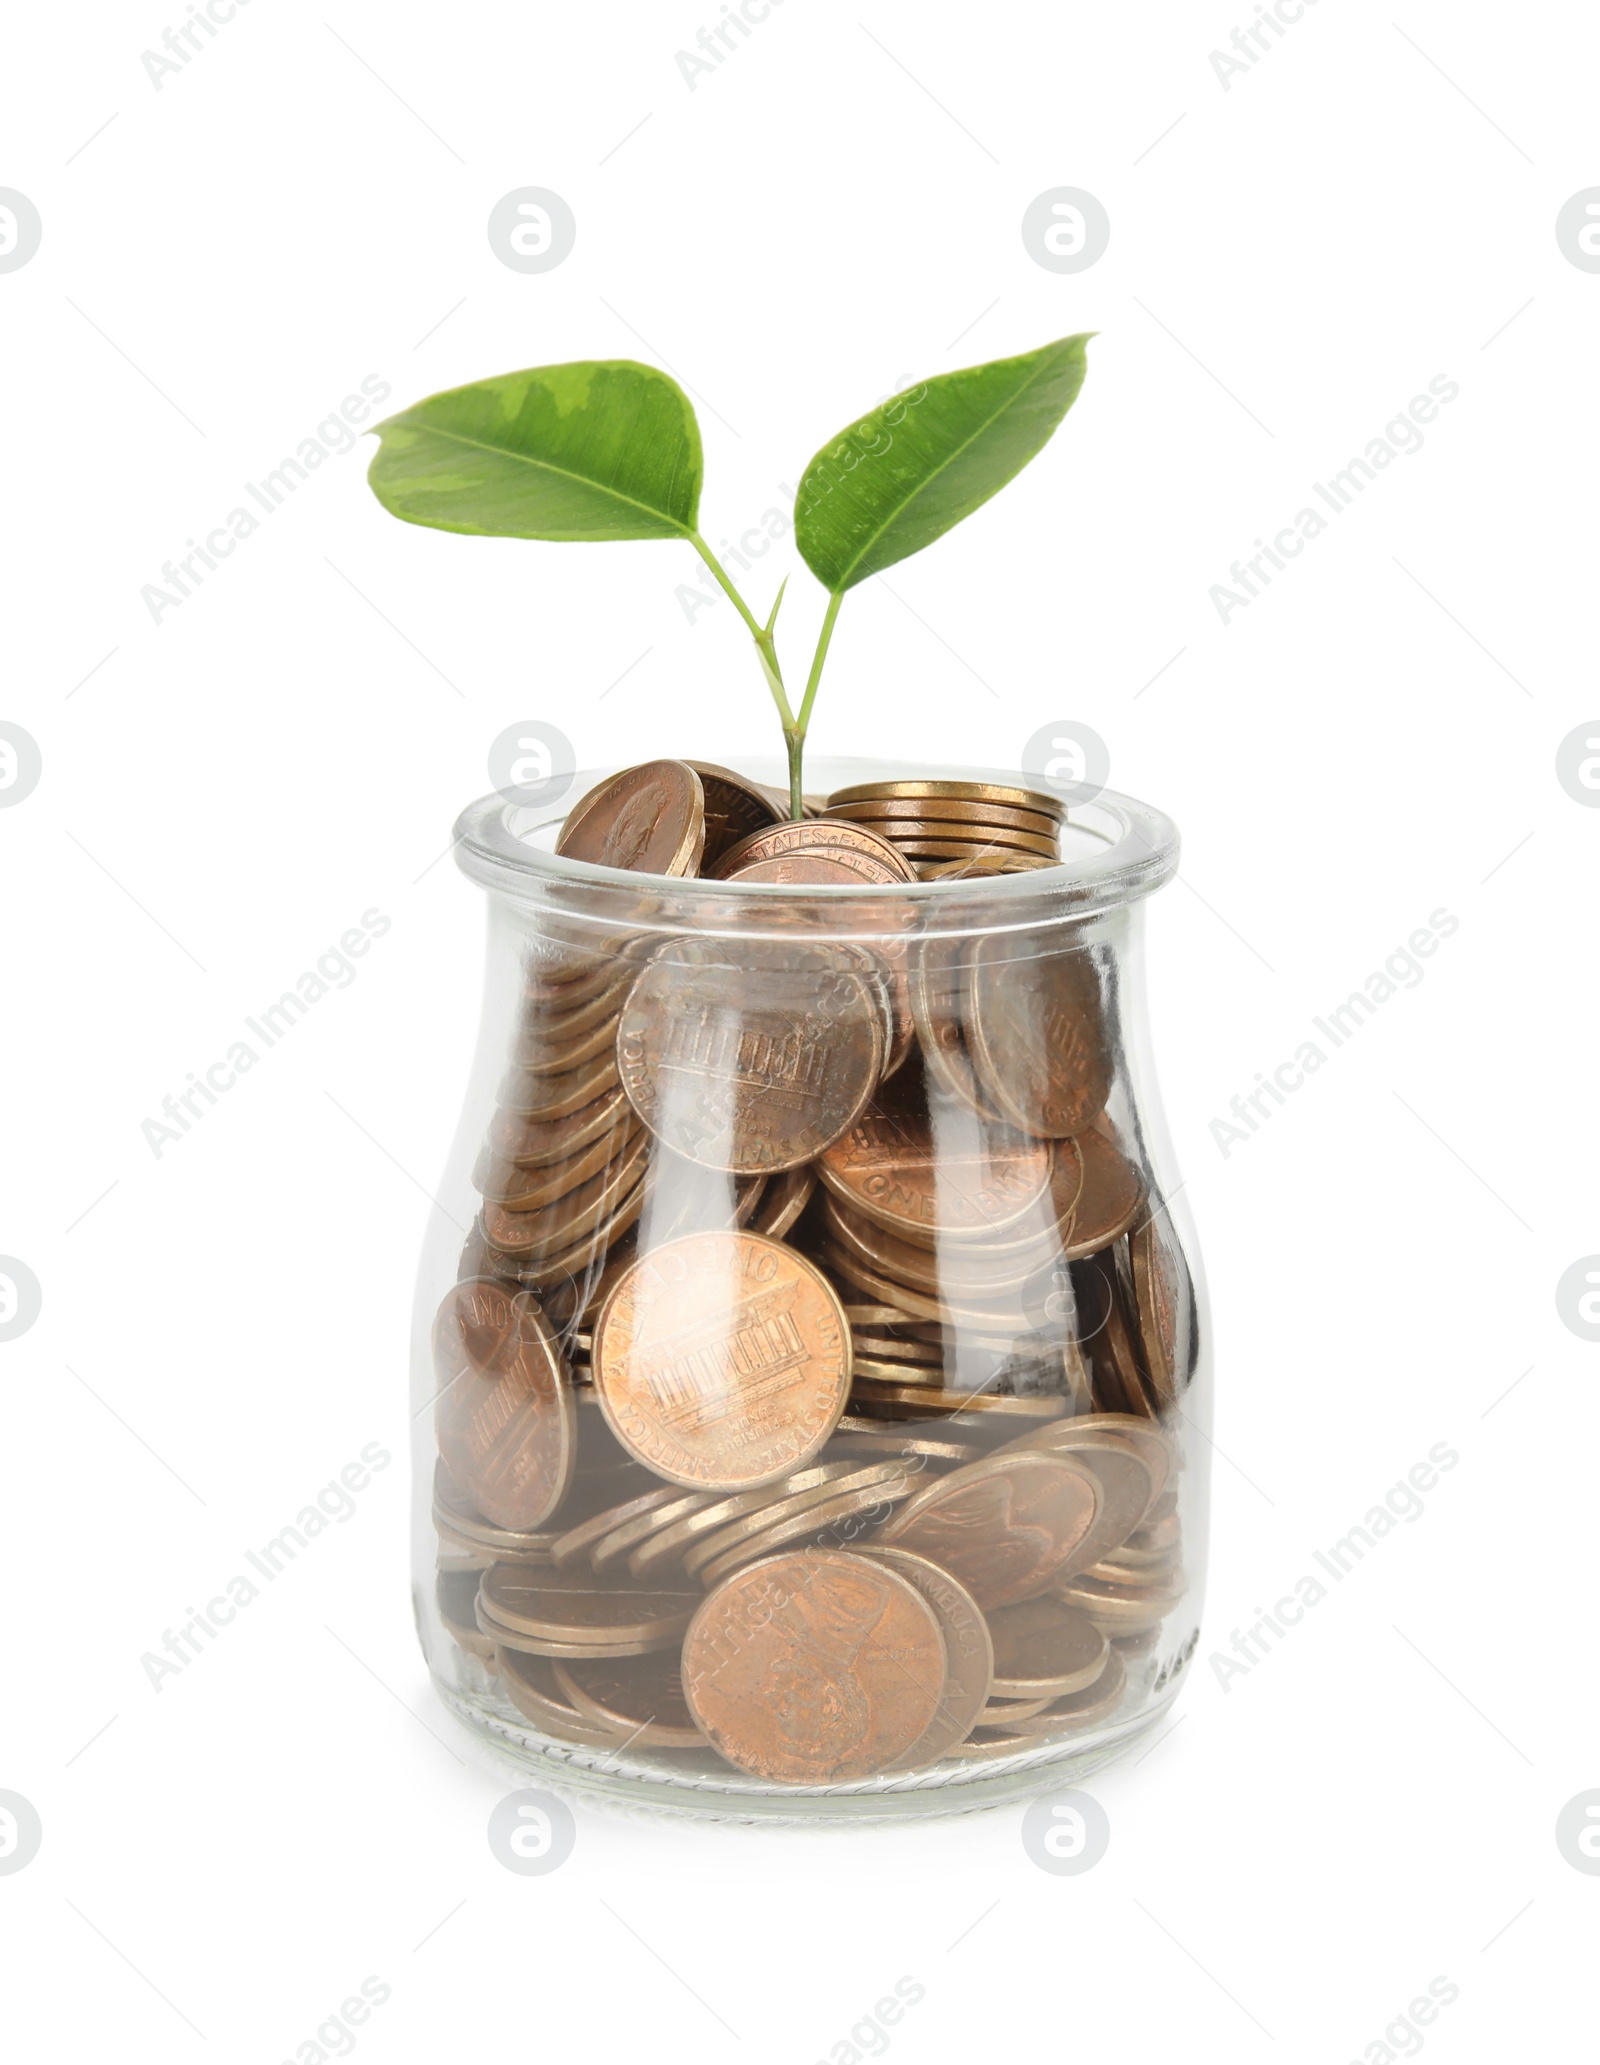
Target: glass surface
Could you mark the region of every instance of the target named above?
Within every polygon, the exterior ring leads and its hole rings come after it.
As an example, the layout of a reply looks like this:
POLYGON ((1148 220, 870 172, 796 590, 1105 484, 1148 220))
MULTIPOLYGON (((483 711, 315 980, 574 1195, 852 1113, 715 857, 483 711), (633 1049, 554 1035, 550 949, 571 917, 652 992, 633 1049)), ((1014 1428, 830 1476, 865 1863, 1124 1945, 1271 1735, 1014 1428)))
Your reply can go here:
MULTIPOLYGON (((1173 1698, 1196 1641, 1205 1556, 1210 1363, 1203 1283, 1151 1072, 1142 987, 1140 901, 1176 868, 1176 830, 1157 811, 1107 792, 1068 813, 1059 867, 984 879, 818 888, 635 875, 554 856, 562 816, 484 799, 457 826, 459 863, 489 894, 488 948, 478 1048, 419 1278, 413 1353, 415 1607, 429 1668, 451 1710, 547 1778, 671 1810, 794 1820, 952 1812, 1070 1782, 1144 1734, 1173 1698)), ((809 770, 816 790, 909 776, 1016 784, 1015 773, 835 760, 809 770)), ((608 772, 577 776, 568 807, 608 772)))

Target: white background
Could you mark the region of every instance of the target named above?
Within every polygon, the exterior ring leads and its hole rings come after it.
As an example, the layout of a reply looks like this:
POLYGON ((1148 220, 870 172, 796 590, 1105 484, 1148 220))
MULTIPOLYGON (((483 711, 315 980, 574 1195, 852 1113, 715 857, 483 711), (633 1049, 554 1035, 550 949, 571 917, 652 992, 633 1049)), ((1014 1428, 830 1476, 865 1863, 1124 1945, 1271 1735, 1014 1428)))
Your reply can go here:
MULTIPOLYGON (((849 2060, 852 2030, 903 1974, 926 1989, 891 2038, 908 2062, 983 2054, 1381 2060, 1384 2030, 1441 1974, 1460 1995, 1423 2034, 1440 2061, 1584 2047, 1597 1882, 1557 1852, 1557 1811, 1599 1781, 1590 1589, 1597 1357, 1557 1316, 1556 1280, 1593 1249, 1593 866, 1600 819, 1557 785, 1557 745, 1593 717, 1593 388, 1600 281, 1557 249, 1557 209, 1600 178, 1592 110, 1600 28, 1584 10, 1322 0, 1225 89, 1208 58, 1235 26, 1227 8, 783 4, 691 91, 674 59, 717 8, 249 4, 157 91, 140 60, 168 24, 157 7, 26 8, 8 29, 0 177, 41 211, 41 250, 0 282, 5 360, 5 708, 40 744, 44 778, 1 822, 9 984, 1 1249, 38 1273, 43 1316, 0 1354, 9 1679, 0 1778, 42 1816, 40 1854, 0 1889, 13 1974, 0 2013, 16 2055, 292 2060, 369 1973, 392 1994, 355 2036, 372 2060, 470 2055, 849 2060), (907 380, 1082 329, 1100 331, 1078 407, 1032 469, 957 534, 849 598, 817 710, 819 748, 1008 764, 1046 721, 1075 717, 1109 741, 1113 783, 1171 811, 1186 852, 1150 923, 1156 1053, 1211 1282, 1219 1383, 1215 1554, 1205 1633, 1171 1734, 1090 1782, 1113 1836, 1092 1873, 1051 1878, 1023 1852, 1019 1809, 888 1833, 805 1835, 637 1825, 581 1806, 575 1854, 550 1878, 513 1878, 490 1855, 484 1824, 504 1790, 431 1699, 410 1625, 405 1548, 405 1360, 413 1265, 466 1074, 482 952, 479 897, 441 856, 498 731, 536 716, 569 732, 581 762, 773 750, 773 718, 728 604, 686 620, 687 547, 563 548, 454 538, 393 523, 363 485, 367 445, 328 462, 189 598, 154 622, 140 592, 373 373, 403 402, 482 374, 577 357, 665 362, 701 397, 711 542, 753 526, 823 438, 907 380), (139 1658, 373 1441, 397 1461, 192 1667, 153 1691, 139 1658), (357 972, 159 1159, 140 1127, 371 907, 393 921, 357 972), (1223 624, 1208 592, 1441 373, 1460 396, 1269 589, 1223 624), (1208 1660, 1441 1441, 1460 1465, 1267 1659, 1223 1688, 1208 1660), (1438 908, 1460 928, 1358 1035, 1226 1157, 1211 1124, 1438 908), (484 234, 494 201, 525 184, 555 189, 577 216, 576 250, 546 275, 509 271, 484 234), (1023 249, 1024 207, 1061 184, 1101 198, 1112 242, 1092 270, 1054 275, 1023 249)), ((785 610, 792 672, 821 613, 802 567, 785 610)), ((785 545, 749 581, 760 607, 794 560, 785 545)))

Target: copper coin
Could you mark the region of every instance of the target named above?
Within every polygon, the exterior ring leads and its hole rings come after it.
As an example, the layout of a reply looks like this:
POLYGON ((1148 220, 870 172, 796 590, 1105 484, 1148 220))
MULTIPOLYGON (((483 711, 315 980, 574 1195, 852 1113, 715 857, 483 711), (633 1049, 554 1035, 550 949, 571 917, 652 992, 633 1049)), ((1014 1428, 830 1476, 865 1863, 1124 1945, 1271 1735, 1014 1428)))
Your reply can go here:
POLYGON ((1145 1632, 1156 1627, 1183 1598, 1183 1585, 1169 1581, 1159 1586, 1131 1587, 1108 1583, 1083 1575, 1065 1580, 1058 1595, 1070 1606, 1089 1616, 1107 1630, 1129 1634, 1145 1632))
POLYGON ((1047 1427, 1032 1429, 1006 1445, 1003 1454, 1031 1453, 1066 1457, 1092 1472, 1101 1487, 1101 1505, 1095 1521, 1061 1569, 1065 1576, 1101 1560, 1140 1526, 1151 1502, 1152 1468, 1130 1440, 1119 1434, 1080 1430, 1074 1420, 1058 1420, 1047 1427))
POLYGON ((1096 1397, 1104 1409, 1137 1417, 1153 1418, 1153 1409, 1146 1395, 1125 1307, 1125 1295, 1113 1249, 1108 1249, 1078 1265, 1081 1271, 1096 1273, 1103 1288, 1105 1319, 1088 1344, 1094 1372, 1096 1397))
POLYGON ((616 1056, 609 1049, 576 1068, 555 1076, 533 1076, 513 1066, 497 1087, 497 1101, 504 1110, 526 1120, 559 1120, 580 1112, 612 1089, 619 1080, 616 1056))
POLYGON ((937 1614, 904 1577, 878 1563, 837 1550, 777 1555, 735 1573, 702 1603, 684 1644, 683 1682, 690 1709, 717 1749, 736 1767, 771 1782, 824 1785, 865 1777, 890 1765, 922 1739, 938 1711, 948 1671, 937 1614))
POLYGON ((893 827, 903 823, 937 822, 976 831, 996 828, 1022 831, 1053 840, 1058 836, 1058 820, 1044 812, 993 804, 978 804, 939 798, 892 798, 869 802, 849 802, 836 805, 829 815, 869 826, 893 837, 893 827))
POLYGON ((900 1386, 868 1378, 857 1378, 852 1390, 852 1404, 894 1408, 897 1414, 915 1417, 941 1415, 990 1417, 1051 1422, 1066 1413, 1066 1399, 1059 1397, 1020 1396, 975 1390, 944 1389, 928 1384, 900 1386))
MULTIPOLYGON (((647 1182, 636 1182, 614 1213, 591 1232, 579 1237, 571 1246, 553 1252, 541 1250, 518 1261, 518 1277, 540 1289, 542 1294, 548 1289, 552 1312, 559 1294, 574 1283, 590 1284, 596 1294, 610 1265, 612 1246, 638 1221, 648 1190, 647 1182)), ((594 1311, 598 1296, 585 1293, 582 1311, 594 1311)))
POLYGON ((828 945, 766 940, 719 941, 682 939, 663 946, 639 978, 619 1025, 618 1054, 624 1088, 640 1117, 672 1150, 706 1166, 744 1173, 775 1173, 810 1161, 851 1125, 876 1085, 885 1057, 885 1026, 878 1000, 864 977, 828 945))
POLYGON ((988 1622, 969 1592, 945 1570, 911 1551, 877 1546, 859 1553, 901 1575, 925 1600, 937 1616, 945 1647, 946 1675, 937 1711, 925 1734, 888 1768, 899 1770, 915 1769, 941 1760, 969 1734, 989 1700, 993 1668, 993 1649, 988 1622))
POLYGON ((1145 1368, 1157 1397, 1166 1404, 1174 1401, 1187 1357, 1188 1312, 1181 1256, 1164 1207, 1159 1205, 1130 1234, 1130 1259, 1145 1368))
POLYGON ((503 1691, 520 1714, 534 1726, 557 1739, 590 1747, 615 1748, 622 1738, 622 1731, 588 1722, 568 1701, 555 1678, 553 1662, 539 1655, 503 1648, 496 1651, 503 1691))
POLYGON ((849 786, 833 793, 828 799, 828 808, 853 802, 904 799, 934 799, 1026 809, 1062 822, 1066 815, 1066 807, 1055 795, 1017 786, 951 779, 905 778, 849 786))
POLYGON ((591 1566, 597 1571, 617 1570, 637 1546, 646 1541, 655 1533, 716 1502, 716 1495, 707 1491, 687 1491, 677 1487, 677 1496, 649 1512, 632 1516, 615 1527, 594 1543, 590 1551, 591 1566))
POLYGON ((723 1572, 792 1540, 814 1533, 833 1522, 910 1495, 918 1471, 907 1458, 856 1463, 840 1473, 803 1473, 819 1480, 794 1493, 770 1498, 767 1504, 696 1540, 686 1551, 683 1560, 686 1573, 712 1585, 723 1572))
POLYGON ((1175 1502, 1168 1506, 1166 1489, 1174 1458, 1167 1438, 1149 1420, 1115 1413, 1085 1413, 1072 1420, 1069 1431, 1060 1429, 1057 1438, 1066 1445, 1100 1433, 1112 1434, 1137 1453, 1151 1476, 1146 1513, 1139 1524, 1141 1532, 1175 1513, 1175 1502))
POLYGON ((909 971, 911 1009, 931 1093, 942 1091, 946 1097, 993 1122, 999 1117, 980 1089, 966 1041, 964 1013, 967 943, 960 939, 928 939, 912 952, 909 971))
POLYGON ((484 1229, 492 1245, 513 1257, 541 1259, 568 1248, 610 1218, 643 1179, 650 1143, 642 1129, 596 1174, 541 1209, 518 1212, 486 1200, 483 1212, 484 1229))
POLYGON ((792 1498, 812 1491, 825 1496, 825 1487, 848 1478, 860 1464, 836 1459, 816 1463, 761 1488, 719 1497, 699 1494, 694 1509, 672 1517, 671 1523, 654 1528, 628 1556, 630 1573, 640 1579, 681 1564, 698 1543, 752 1514, 773 1514, 792 1498))
POLYGON ((639 1487, 619 1502, 611 1503, 558 1536, 551 1546, 551 1558, 555 1565, 563 1568, 586 1561, 594 1545, 624 1523, 642 1515, 650 1515, 682 1498, 683 1494, 679 1487, 661 1484, 637 1466, 629 1463, 639 1487))
POLYGON ((632 1749, 704 1749, 706 1740, 688 1707, 683 1693, 680 1656, 670 1651, 657 1651, 635 1659, 574 1659, 553 1661, 552 1667, 557 1684, 583 1718, 598 1727, 612 1729, 632 1749))
POLYGON ((492 1663, 495 1652, 493 1643, 477 1626, 473 1610, 479 1580, 475 1573, 441 1573, 436 1580, 436 1602, 441 1626, 460 1649, 486 1663, 492 1663))
POLYGON ((705 842, 699 865, 701 875, 714 876, 718 860, 732 847, 755 832, 787 820, 787 810, 778 806, 767 792, 726 767, 694 760, 686 762, 700 777, 704 800, 705 842))
POLYGON ((959 1577, 985 1610, 1032 1597, 1048 1588, 1090 1530, 1102 1502, 1098 1480, 1072 1458, 1023 1453, 995 1456, 957 1470, 922 1491, 890 1521, 879 1539, 927 1556, 959 1577))
POLYGON ((513 1162, 480 1157, 473 1180, 485 1199, 515 1214, 539 1210, 567 1195, 602 1170, 635 1139, 638 1129, 630 1109, 624 1105, 626 1120, 581 1151, 531 1170, 513 1162))
POLYGON ((1059 859, 1048 859, 1042 856, 988 849, 966 858, 941 861, 920 861, 916 863, 919 879, 923 881, 1001 876, 1062 865, 1059 859))
POLYGON ((614 1019, 621 1006, 620 997, 613 1013, 585 1031, 572 1036, 556 1035, 541 1027, 524 1030, 518 1039, 511 1056, 513 1064, 523 1078, 533 1079, 566 1074, 613 1047, 615 1038, 614 1019))
POLYGON ((558 1508, 570 1484, 575 1461, 575 1419, 571 1393, 553 1330, 533 1297, 495 1280, 480 1278, 453 1285, 441 1305, 432 1330, 434 1368, 441 1386, 434 1405, 438 1445, 449 1471, 473 1509, 494 1525, 522 1532, 538 1528, 558 1508))
POLYGON ((845 1426, 843 1422, 824 1455, 830 1458, 835 1456, 852 1464, 856 1461, 898 1459, 920 1466, 926 1462, 955 1465, 981 1459, 985 1450, 976 1442, 885 1427, 845 1426))
POLYGON ((597 1389, 607 1418, 622 1445, 659 1475, 689 1488, 737 1491, 771 1482, 808 1462, 831 1434, 849 1396, 850 1342, 837 1296, 817 1269, 791 1249, 746 1231, 694 1234, 648 1253, 621 1276, 595 1327, 593 1359, 597 1389))
POLYGON ((685 1631, 698 1603, 698 1595, 684 1589, 639 1586, 630 1581, 573 1569, 538 1571, 499 1563, 484 1573, 479 1590, 480 1612, 499 1627, 518 1636, 545 1640, 560 1645, 644 1643, 653 1648, 671 1644, 685 1631))
POLYGON ((752 1230, 776 1241, 787 1234, 799 1219, 814 1191, 817 1179, 815 1167, 806 1165, 783 1173, 770 1180, 749 1222, 752 1230))
POLYGON ((1091 1126, 1077 1137, 1076 1144, 1082 1158, 1083 1180, 1063 1250, 1066 1260, 1081 1259, 1108 1246, 1137 1219, 1145 1199, 1144 1183, 1136 1167, 1126 1158, 1099 1125, 1091 1126))
POLYGON ((916 1073, 905 1071, 881 1087, 853 1125, 825 1151, 818 1164, 819 1176, 834 1194, 893 1233, 937 1239, 992 1235, 1023 1223, 1045 1197, 1052 1169, 1049 1146, 1008 1129, 945 1127, 936 1135, 922 1082, 916 1073))
POLYGON ((691 876, 698 867, 705 840, 704 793, 699 775, 685 762, 662 759, 627 769, 589 792, 567 816, 555 849, 558 855, 596 865, 658 875, 691 876))
POLYGON ((1033 1719, 1012 1723, 1025 1738, 1034 1738, 1088 1727, 1111 1716, 1121 1704, 1127 1688, 1126 1666, 1115 1647, 1111 1647, 1105 1668, 1087 1688, 1050 1703, 1033 1719))
POLYGON ((532 1120, 505 1109, 495 1111, 490 1123, 483 1155, 495 1162, 529 1169, 559 1162, 618 1132, 626 1134, 635 1118, 618 1081, 576 1112, 557 1119, 532 1120))
POLYGON ((867 829, 845 822, 813 819, 756 832, 725 853, 714 872, 717 879, 823 882, 835 880, 882 884, 913 881, 914 874, 894 844, 867 829), (752 868, 769 868, 771 863, 803 860, 831 860, 842 872, 838 874, 751 873, 752 868))
POLYGON ((1078 1134, 1104 1106, 1111 1085, 1112 1065, 1104 1034, 1098 974, 1088 950, 1024 955, 1008 935, 987 934, 974 947, 967 993, 966 1036, 983 1091, 1024 1131, 1053 1139, 1078 1134))
POLYGON ((1060 858, 1054 839, 1030 833, 999 829, 993 831, 979 830, 957 836, 957 827, 926 821, 908 821, 896 826, 894 844, 903 856, 930 859, 967 858, 979 853, 1014 851, 1053 860, 1060 858))
POLYGON ((994 1646, 994 1695, 1014 1699, 1053 1699, 1083 1690, 1096 1681, 1106 1666, 1110 1651, 1105 1635, 1087 1617, 1052 1597, 1038 1597, 992 1611, 989 1624, 994 1646))
POLYGON ((637 971, 637 965, 630 957, 609 958, 603 963, 606 985, 578 998, 569 998, 565 992, 538 991, 530 998, 522 1020, 522 1038, 541 1038, 548 1044, 558 1046, 587 1033, 616 1014, 637 971))

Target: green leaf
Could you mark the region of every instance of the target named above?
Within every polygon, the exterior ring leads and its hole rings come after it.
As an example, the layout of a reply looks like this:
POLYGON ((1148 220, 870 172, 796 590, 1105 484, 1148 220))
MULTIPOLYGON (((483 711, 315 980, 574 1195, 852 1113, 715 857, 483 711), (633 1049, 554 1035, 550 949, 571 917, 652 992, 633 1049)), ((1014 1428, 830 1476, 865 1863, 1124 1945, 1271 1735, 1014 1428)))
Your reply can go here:
POLYGON ((694 536, 702 476, 702 446, 693 406, 674 380, 653 368, 630 361, 601 361, 535 368, 483 380, 428 398, 374 426, 382 442, 367 475, 374 494, 390 513, 408 522, 463 533, 561 541, 679 538, 694 536))
POLYGON ((827 443, 808 464, 797 491, 795 529, 797 547, 819 581, 836 595, 929 545, 998 492, 1046 443, 1079 393, 1085 373, 1085 348, 1092 332, 1056 341, 1026 355, 939 375, 896 396, 827 443))

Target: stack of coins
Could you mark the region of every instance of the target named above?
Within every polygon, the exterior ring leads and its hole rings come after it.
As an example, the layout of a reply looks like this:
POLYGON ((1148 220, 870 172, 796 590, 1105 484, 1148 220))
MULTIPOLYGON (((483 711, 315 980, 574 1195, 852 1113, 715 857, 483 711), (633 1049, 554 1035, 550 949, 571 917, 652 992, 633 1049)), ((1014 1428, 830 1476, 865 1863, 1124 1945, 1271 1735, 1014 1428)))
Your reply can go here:
POLYGON ((570 1746, 717 1758, 770 1783, 824 1785, 961 1758, 1001 1757, 1105 1726, 1143 1693, 1137 1674, 1183 1594, 1173 1409, 1194 1365, 1194 1306, 1181 1250, 1119 1119, 1118 1042, 1107 971, 1080 931, 921 933, 895 892, 933 872, 1051 865, 1061 813, 1046 797, 979 784, 906 782, 838 793, 796 824, 768 792, 711 763, 654 762, 607 781, 569 814, 557 852, 592 865, 753 883, 880 888, 883 921, 833 941, 797 931, 539 944, 474 1179, 482 1205, 434 1328, 439 1619, 472 1668, 537 1735, 570 1746))
POLYGON ((967 781, 909 779, 857 785, 836 791, 827 799, 826 814, 872 831, 899 848, 924 880, 985 873, 1003 874, 1053 866, 1060 862, 1059 835, 1067 813, 1057 798, 1026 788, 967 781))

